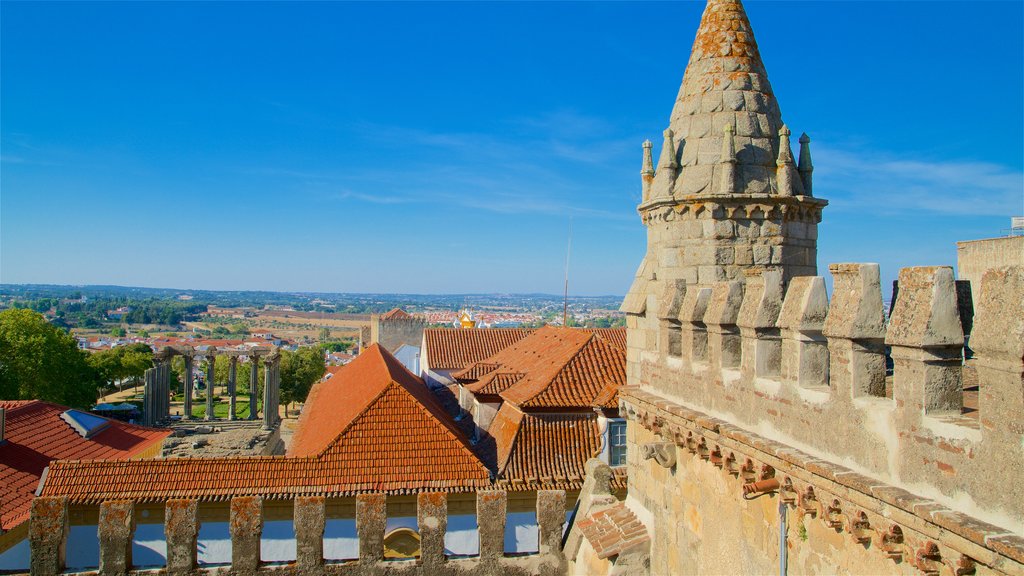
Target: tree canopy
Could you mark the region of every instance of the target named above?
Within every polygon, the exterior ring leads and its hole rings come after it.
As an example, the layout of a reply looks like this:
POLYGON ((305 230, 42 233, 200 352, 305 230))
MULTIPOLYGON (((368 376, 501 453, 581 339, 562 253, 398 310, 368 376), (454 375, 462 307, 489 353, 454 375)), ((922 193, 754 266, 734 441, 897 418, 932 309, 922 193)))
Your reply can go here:
POLYGON ((101 379, 87 361, 85 352, 78 349, 76 340, 68 333, 52 325, 40 313, 30 310, 13 308, 0 312, 0 399, 36 399, 45 400, 76 408, 88 408, 95 400, 101 379))
POLYGON ((285 406, 293 402, 304 402, 313 384, 319 380, 324 374, 326 369, 324 355, 319 347, 303 347, 294 352, 285 350, 281 352, 280 377, 280 397, 285 406))

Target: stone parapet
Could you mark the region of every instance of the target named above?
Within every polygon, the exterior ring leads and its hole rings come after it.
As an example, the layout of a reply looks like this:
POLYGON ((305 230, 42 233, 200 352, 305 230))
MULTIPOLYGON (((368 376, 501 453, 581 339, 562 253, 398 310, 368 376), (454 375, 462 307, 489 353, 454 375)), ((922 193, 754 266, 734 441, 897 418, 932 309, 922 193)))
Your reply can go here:
MULTIPOLYGON (((832 302, 828 303, 822 277, 795 278, 780 299, 767 286, 776 284, 775 272, 749 273, 745 288, 736 281, 717 283, 706 289, 689 289, 679 308, 679 355, 660 348, 635 355, 632 384, 676 402, 799 447, 833 462, 849 462, 862 472, 898 486, 908 486, 948 504, 970 498, 966 512, 1024 533, 1024 438, 1022 384, 1024 348, 1024 284, 1021 267, 995 269, 984 276, 975 315, 974 355, 965 364, 977 374, 980 389, 977 418, 962 415, 963 341, 951 268, 941 267, 906 268, 900 273, 900 290, 890 319, 885 319, 877 264, 842 264, 830 266, 835 280, 832 302), (891 377, 886 372, 886 345, 895 365, 891 377), (703 316, 695 315, 707 301, 703 316)), ((638 331, 657 329, 639 316, 631 324, 638 331)))
MULTIPOLYGON (((446 493, 420 493, 417 498, 417 516, 421 546, 419 557, 411 560, 384 559, 384 540, 388 514, 387 498, 382 494, 365 494, 356 498, 356 522, 359 544, 358 559, 324 562, 323 542, 326 517, 324 498, 300 496, 293 501, 297 559, 289 564, 264 565, 260 559, 260 545, 264 512, 261 497, 235 496, 230 502, 231 574, 332 574, 361 576, 374 574, 445 575, 565 575, 566 561, 561 545, 565 514, 565 491, 546 490, 537 492, 538 554, 505 556, 506 492, 494 490, 477 493, 477 518, 480 554, 475 557, 446 557, 444 545, 448 516, 446 493)), ((64 551, 69 525, 67 500, 59 497, 39 497, 34 500, 30 525, 31 574, 50 575, 65 573, 64 551)), ((225 568, 200 566, 196 563, 199 527, 199 501, 186 499, 167 502, 164 515, 167 550, 166 574, 212 574, 225 568)), ((133 572, 130 551, 135 529, 133 503, 128 500, 100 503, 98 535, 101 559, 101 574, 124 574, 133 572)))
POLYGON ((787 445, 638 388, 628 387, 621 392, 622 412, 633 426, 639 426, 673 445, 680 463, 674 466, 694 466, 718 472, 721 478, 714 491, 732 490, 735 500, 742 500, 762 489, 781 500, 802 524, 815 520, 849 541, 851 547, 861 546, 893 561, 892 572, 904 563, 926 574, 971 574, 983 566, 990 573, 1024 575, 1024 537, 1012 530, 983 521, 938 502, 787 445))

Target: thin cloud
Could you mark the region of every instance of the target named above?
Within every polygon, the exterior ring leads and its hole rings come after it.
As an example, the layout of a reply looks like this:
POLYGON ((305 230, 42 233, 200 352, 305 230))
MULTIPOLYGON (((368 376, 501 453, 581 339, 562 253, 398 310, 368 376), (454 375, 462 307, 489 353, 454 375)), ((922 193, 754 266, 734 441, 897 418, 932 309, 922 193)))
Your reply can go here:
POLYGON ((830 200, 836 209, 862 210, 868 208, 889 213, 922 213, 983 216, 1003 216, 1019 213, 1024 207, 1024 172, 999 164, 971 161, 934 161, 900 158, 892 153, 864 153, 831 148, 815 150, 815 190, 830 200))

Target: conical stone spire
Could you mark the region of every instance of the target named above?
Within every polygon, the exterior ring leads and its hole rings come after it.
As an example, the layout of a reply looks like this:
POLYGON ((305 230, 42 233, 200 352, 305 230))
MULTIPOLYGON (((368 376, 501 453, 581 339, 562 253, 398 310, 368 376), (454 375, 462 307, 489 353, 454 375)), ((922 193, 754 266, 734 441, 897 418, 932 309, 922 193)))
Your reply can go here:
POLYGON ((709 0, 702 17, 685 74, 670 120, 676 143, 682 147, 678 177, 672 182, 669 190, 652 189, 652 198, 671 195, 680 198, 697 194, 715 194, 722 177, 716 177, 725 125, 734 125, 737 154, 735 188, 736 194, 769 194, 774 188, 779 131, 782 120, 744 8, 739 0, 709 0))

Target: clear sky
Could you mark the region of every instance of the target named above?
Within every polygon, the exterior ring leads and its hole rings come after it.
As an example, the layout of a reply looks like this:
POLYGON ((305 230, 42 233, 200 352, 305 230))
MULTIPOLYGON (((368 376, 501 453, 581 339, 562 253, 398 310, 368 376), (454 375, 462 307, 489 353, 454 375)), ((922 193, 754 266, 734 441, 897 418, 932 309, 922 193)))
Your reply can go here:
MULTIPOLYGON (((22 3, 0 2, 0 259, 0 282, 110 284, 184 288, 351 292, 561 292, 569 218, 573 219, 572 294, 624 294, 644 252, 645 232, 634 210, 640 198, 641 141, 661 143, 704 3, 227 3, 22 3)), ((771 2, 747 1, 747 10, 786 123, 814 139, 815 194, 831 200, 819 230, 819 272, 831 261, 879 262, 887 281, 904 265, 955 264, 955 241, 1000 235, 1013 215, 1024 215, 1024 2, 771 2)))

